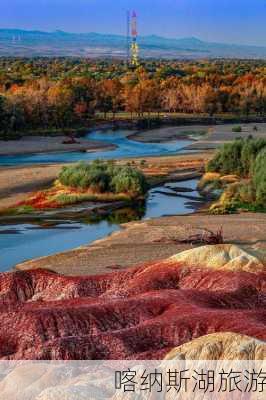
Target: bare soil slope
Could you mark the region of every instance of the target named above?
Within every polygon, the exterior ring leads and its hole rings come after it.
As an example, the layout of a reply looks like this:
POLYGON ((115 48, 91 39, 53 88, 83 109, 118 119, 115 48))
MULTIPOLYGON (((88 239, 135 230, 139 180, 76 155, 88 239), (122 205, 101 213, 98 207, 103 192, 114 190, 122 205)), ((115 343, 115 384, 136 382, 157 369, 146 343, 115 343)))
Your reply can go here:
POLYGON ((189 266, 190 255, 182 262, 177 262, 174 258, 152 263, 147 263, 138 267, 110 274, 87 277, 67 277, 41 270, 23 272, 19 271, 0 275, 0 359, 161 359, 173 348, 198 337, 217 332, 234 332, 266 341, 266 272, 262 265, 263 260, 226 244, 225 246, 212 246, 213 262, 212 270, 206 264, 210 248, 202 247, 194 260, 194 266, 189 266), (222 258, 226 260, 223 266, 215 270, 215 263, 222 258), (228 269, 228 264, 233 262, 238 268, 228 269), (252 269, 246 270, 252 259, 252 269), (196 265, 197 257, 200 264, 196 265))

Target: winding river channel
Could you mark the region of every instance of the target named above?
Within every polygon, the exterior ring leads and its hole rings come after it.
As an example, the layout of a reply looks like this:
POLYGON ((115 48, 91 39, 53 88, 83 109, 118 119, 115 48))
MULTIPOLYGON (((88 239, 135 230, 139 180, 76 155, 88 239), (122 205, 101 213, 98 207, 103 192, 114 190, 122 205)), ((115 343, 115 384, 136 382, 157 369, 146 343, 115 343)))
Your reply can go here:
MULTIPOLYGON (((149 191, 146 203, 134 208, 119 209, 101 217, 89 215, 85 205, 74 208, 71 217, 62 217, 49 213, 33 220, 33 217, 0 223, 0 271, 5 271, 24 261, 72 249, 79 246, 88 244, 106 236, 115 231, 121 229, 121 223, 133 220, 140 220, 170 215, 183 215, 192 213, 197 207, 201 199, 196 189, 197 179, 182 182, 181 186, 187 189, 192 199, 177 196, 176 188, 180 183, 170 183, 154 188, 149 191)), ((0 157, 0 163, 2 167, 9 165, 15 166, 48 163, 73 162, 97 159, 111 159, 133 157, 172 155, 178 153, 185 152, 185 147, 192 143, 190 139, 182 139, 164 143, 142 143, 126 138, 131 132, 119 130, 115 131, 105 130, 88 134, 88 138, 116 145, 116 149, 112 151, 102 151, 91 153, 74 152, 42 154, 7 156, 0 157)))
POLYGON ((133 132, 126 130, 114 130, 108 129, 106 130, 97 130, 84 136, 86 138, 107 144, 112 144, 116 146, 116 149, 112 151, 84 152, 59 152, 35 154, 0 156, 0 166, 8 166, 57 163, 63 163, 94 160, 99 158, 104 159, 111 159, 137 157, 148 156, 156 156, 171 155, 185 151, 185 147, 192 143, 192 139, 182 139, 174 141, 162 143, 145 143, 127 139, 133 132))

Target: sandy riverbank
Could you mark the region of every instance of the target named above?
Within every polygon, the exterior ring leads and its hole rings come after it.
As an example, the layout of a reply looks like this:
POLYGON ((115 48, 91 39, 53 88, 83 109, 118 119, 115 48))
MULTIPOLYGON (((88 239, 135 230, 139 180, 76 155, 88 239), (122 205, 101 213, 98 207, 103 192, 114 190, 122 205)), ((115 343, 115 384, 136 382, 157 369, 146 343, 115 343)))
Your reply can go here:
POLYGON ((77 143, 71 144, 63 144, 64 141, 69 140, 69 138, 62 136, 26 136, 21 139, 17 140, 7 141, 0 140, 0 155, 14 155, 40 153, 66 152, 71 151, 94 151, 111 150, 115 149, 115 145, 104 144, 103 142, 99 142, 82 138, 77 138, 77 143))
POLYGON ((200 133, 205 134, 201 137, 198 137, 197 141, 187 147, 187 149, 200 151, 216 149, 218 147, 222 144, 228 141, 232 141, 237 137, 246 138, 251 135, 258 138, 266 138, 266 123, 250 123, 248 124, 232 124, 210 125, 203 125, 181 126, 161 128, 134 134, 129 137, 133 140, 146 143, 149 142, 161 143, 167 141, 173 141, 189 135, 196 136, 200 133), (237 126, 242 126, 242 132, 238 133, 233 132, 233 128, 237 126), (256 125, 257 130, 253 130, 256 125))
MULTIPOLYGON (((51 165, 12 167, 0 168, 0 210, 4 208, 10 207, 21 201, 25 200, 32 192, 43 189, 48 188, 56 178, 63 165, 51 165)), ((202 153, 204 154, 195 154, 171 156, 159 157, 142 157, 141 160, 146 160, 147 164, 145 168, 144 172, 148 174, 147 170, 150 165, 150 171, 155 174, 159 171, 167 173, 170 171, 176 172, 182 174, 184 170, 195 169, 202 169, 206 161, 210 156, 209 154, 202 153)), ((127 162, 131 160, 126 160, 120 162, 127 162)))
MULTIPOLYGON (((189 125, 165 127, 149 130, 145 130, 138 132, 133 131, 129 138, 133 140, 145 143, 151 142, 154 143, 159 143, 176 140, 196 135, 197 139, 188 149, 199 149, 197 150, 213 149, 225 142, 234 140, 237 137, 247 137, 252 134, 255 137, 266 137, 266 123, 248 124, 232 124, 210 125, 189 125), (236 133, 231 130, 236 126, 242 126, 242 133, 236 133), (254 126, 257 126, 257 131, 254 131, 254 126), (205 134, 201 137, 197 136, 200 134, 205 134)), ((67 138, 63 136, 25 136, 19 140, 6 141, 0 140, 0 155, 11 155, 39 153, 64 152, 71 151, 90 151, 113 150, 115 146, 92 140, 81 138, 76 139, 80 143, 72 144, 62 144, 67 138)))
MULTIPOLYGON (((134 265, 139 263, 167 257, 192 246, 179 244, 174 241, 182 238, 200 227, 215 230, 223 226, 226 242, 235 243, 248 248, 260 248, 266 250, 266 214, 245 214, 222 216, 211 216, 199 213, 194 215, 162 218, 140 223, 131 223, 124 226, 124 230, 90 246, 87 246, 64 253, 25 263, 19 268, 46 268, 61 273, 69 275, 99 274, 117 269, 134 265)), ((46 165, 44 166, 14 167, 0 169, 0 208, 8 207, 24 199, 32 192, 49 186, 56 177, 62 165, 46 165)), ((205 152, 162 157, 141 157, 141 160, 146 160, 150 167, 150 172, 170 170, 172 174, 181 174, 185 171, 191 171, 203 168, 206 162, 213 155, 213 150, 205 152)), ((225 142, 240 136, 245 137, 251 134, 257 137, 266 137, 266 124, 257 124, 259 130, 253 131, 253 124, 243 125, 243 133, 232 133, 232 125, 209 127, 208 135, 191 146, 198 146, 199 150, 206 148, 212 149, 225 142)), ((151 140, 151 135, 158 140, 170 140, 176 138, 176 130, 184 129, 184 127, 173 127, 144 132, 136 136, 148 142, 151 140)), ((197 132, 204 128, 199 126, 192 128, 197 132)))
POLYGON ((200 228, 210 229, 214 231, 222 227, 226 243, 236 244, 248 250, 259 250, 266 253, 266 214, 243 213, 234 215, 218 216, 213 216, 202 214, 195 214, 188 216, 177 216, 161 218, 139 222, 134 222, 123 225, 123 230, 115 233, 104 239, 71 251, 19 264, 18 269, 34 269, 43 268, 67 275, 91 275, 109 272, 136 265, 140 263, 163 259, 182 251, 194 247, 189 244, 181 244, 177 241, 186 238, 200 228))
MULTIPOLYGON (((176 140, 188 133, 197 135, 200 132, 207 132, 204 136, 189 146, 188 149, 198 150, 199 154, 192 154, 172 156, 154 157, 141 157, 154 165, 155 170, 163 169, 167 163, 175 169, 195 167, 195 162, 197 163, 196 167, 203 167, 205 162, 212 156, 214 150, 219 146, 225 142, 234 140, 237 137, 247 137, 250 135, 257 137, 266 137, 266 123, 257 123, 256 125, 252 124, 241 124, 242 129, 242 133, 234 133, 231 129, 237 125, 226 124, 207 126, 201 125, 170 127, 165 127, 131 134, 130 139, 142 142, 160 142, 176 140), (258 128, 254 132, 254 126, 258 128)), ((62 165, 44 165, 40 166, 15 167, 7 168, 0 168, 0 208, 10 207, 20 201, 24 200, 31 192, 49 187, 58 174, 62 165)), ((97 142, 84 139, 79 139, 80 145, 62 145, 63 137, 26 137, 19 141, 5 142, 0 142, 0 155, 18 152, 29 153, 33 152, 62 151, 87 150, 96 151, 100 149, 112 149, 112 146, 106 146, 101 142, 97 142)))

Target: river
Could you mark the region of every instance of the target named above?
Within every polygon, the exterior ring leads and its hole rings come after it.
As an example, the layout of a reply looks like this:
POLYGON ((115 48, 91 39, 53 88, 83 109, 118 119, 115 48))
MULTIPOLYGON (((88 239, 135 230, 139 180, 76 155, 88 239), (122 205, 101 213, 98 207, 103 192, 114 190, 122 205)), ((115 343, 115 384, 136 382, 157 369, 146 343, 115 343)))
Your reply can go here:
MULTIPOLYGON (((49 216, 43 219, 34 221, 25 219, 22 224, 14 222, 0 225, 0 271, 6 271, 24 261, 72 249, 79 246, 88 244, 96 240, 104 237, 121 228, 120 223, 129 221, 160 217, 168 215, 182 215, 192 213, 199 204, 200 199, 196 190, 197 180, 191 180, 182 183, 181 185, 191 190, 190 195, 195 197, 194 202, 182 197, 176 196, 176 192, 172 190, 177 184, 173 183, 158 187, 150 190, 145 204, 135 209, 121 209, 101 218, 93 218, 86 215, 86 209, 81 218, 80 212, 76 218, 58 220, 49 216)), ((153 155, 159 156, 181 152, 192 140, 178 140, 173 142, 156 144, 152 143, 140 143, 127 139, 129 132, 121 131, 97 131, 89 135, 90 139, 116 144, 117 148, 112 151, 89 153, 74 152, 1 157, 0 165, 18 165, 63 162, 73 162, 83 160, 91 160, 97 158, 108 159, 153 155)))
POLYGON ((107 144, 113 144, 117 146, 115 150, 111 151, 87 152, 59 152, 35 154, 0 156, 0 166, 8 166, 55 163, 63 163, 94 160, 99 158, 104 159, 111 159, 137 157, 148 156, 155 156, 172 155, 178 152, 185 152, 185 147, 194 142, 190 138, 186 139, 182 139, 164 143, 143 143, 128 139, 128 136, 133 132, 126 130, 115 130, 107 129, 105 130, 97 130, 84 136, 86 138, 107 144))

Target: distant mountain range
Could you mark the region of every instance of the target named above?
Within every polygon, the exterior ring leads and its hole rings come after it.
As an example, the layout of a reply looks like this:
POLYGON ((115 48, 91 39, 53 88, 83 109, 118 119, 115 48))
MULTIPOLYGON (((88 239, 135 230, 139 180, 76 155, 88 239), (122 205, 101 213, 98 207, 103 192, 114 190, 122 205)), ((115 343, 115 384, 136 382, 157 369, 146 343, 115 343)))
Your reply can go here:
MULTIPOLYGON (((16 29, 0 29, 0 56, 17 56, 21 57, 44 56, 66 56, 89 57, 112 57, 121 58, 125 57, 126 51, 126 38, 121 35, 90 33, 69 33, 61 31, 49 32, 20 30, 16 29)), ((266 47, 206 42, 193 37, 176 39, 166 38, 154 35, 139 37, 140 53, 143 58, 174 58, 178 59, 193 58, 223 58, 266 59, 266 47)))

